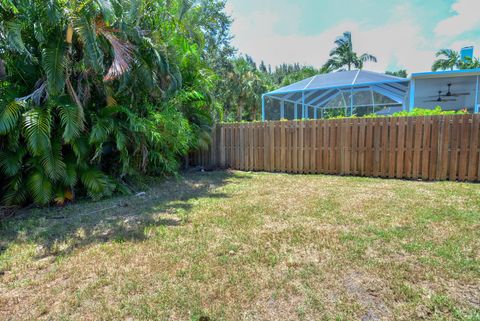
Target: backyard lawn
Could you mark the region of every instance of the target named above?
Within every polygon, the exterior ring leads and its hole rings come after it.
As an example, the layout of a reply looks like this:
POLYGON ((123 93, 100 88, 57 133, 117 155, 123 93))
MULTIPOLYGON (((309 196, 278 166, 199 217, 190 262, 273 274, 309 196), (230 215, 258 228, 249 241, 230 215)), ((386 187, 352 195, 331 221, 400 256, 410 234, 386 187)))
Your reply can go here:
POLYGON ((181 178, 153 184, 144 196, 130 196, 95 202, 82 202, 62 208, 26 210, 0 224, 0 320, 336 320, 480 320, 480 185, 446 182, 437 183, 316 175, 296 175, 236 172, 196 172, 186 174, 181 178))

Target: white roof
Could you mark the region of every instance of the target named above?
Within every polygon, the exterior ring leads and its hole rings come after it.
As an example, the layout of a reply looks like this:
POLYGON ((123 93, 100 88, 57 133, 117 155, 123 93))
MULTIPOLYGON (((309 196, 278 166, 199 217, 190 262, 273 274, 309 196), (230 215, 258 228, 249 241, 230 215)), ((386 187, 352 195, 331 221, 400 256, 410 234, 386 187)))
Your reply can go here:
POLYGON ((437 78, 454 77, 471 76, 475 76, 480 75, 480 68, 478 69, 469 69, 455 70, 439 71, 431 72, 413 73, 411 77, 412 79, 423 78, 437 78))

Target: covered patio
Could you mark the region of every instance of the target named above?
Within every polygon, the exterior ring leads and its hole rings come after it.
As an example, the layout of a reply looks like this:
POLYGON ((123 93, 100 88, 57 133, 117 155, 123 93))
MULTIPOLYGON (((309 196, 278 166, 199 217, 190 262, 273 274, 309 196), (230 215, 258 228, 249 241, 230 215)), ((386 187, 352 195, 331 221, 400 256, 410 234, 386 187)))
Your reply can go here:
POLYGON ((410 88, 407 99, 409 107, 416 107, 432 109, 439 105, 443 110, 465 110, 471 113, 479 113, 480 85, 480 69, 441 71, 433 72, 415 73, 411 75, 410 88))

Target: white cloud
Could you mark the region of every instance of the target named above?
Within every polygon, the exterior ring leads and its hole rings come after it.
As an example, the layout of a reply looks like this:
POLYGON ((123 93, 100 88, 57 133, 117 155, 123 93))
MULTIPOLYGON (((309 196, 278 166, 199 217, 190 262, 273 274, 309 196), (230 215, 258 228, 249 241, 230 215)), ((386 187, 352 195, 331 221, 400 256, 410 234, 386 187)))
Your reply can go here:
POLYGON ((455 14, 442 21, 436 26, 435 31, 436 35, 440 36, 453 37, 457 36, 465 32, 473 30, 476 28, 480 28, 480 17, 479 13, 480 9, 480 4, 479 0, 458 0, 451 6, 452 10, 455 14))
POLYGON ((353 36, 354 48, 358 53, 368 52, 378 57, 378 63, 367 63, 366 69, 384 72, 393 61, 410 72, 429 70, 433 60, 436 46, 432 44, 433 40, 422 38, 420 28, 411 15, 412 9, 407 5, 401 5, 394 9, 391 20, 384 25, 373 28, 367 28, 355 22, 344 21, 316 35, 301 35, 296 29, 295 21, 299 21, 301 17, 300 11, 290 10, 289 17, 284 17, 274 11, 252 11, 248 15, 236 16, 234 7, 230 6, 235 20, 231 30, 235 36, 233 43, 243 53, 249 53, 256 61, 264 60, 267 64, 278 65, 284 62, 291 63, 297 62, 317 66, 321 66, 328 58, 329 51, 334 46, 333 41, 346 30, 351 31, 353 36), (286 35, 280 34, 273 28, 278 24, 290 21, 289 29, 293 31, 286 35))
MULTIPOLYGON (((343 20, 317 34, 307 35, 301 33, 299 25, 303 18, 302 13, 298 6, 294 3, 288 6, 279 8, 272 5, 263 6, 264 9, 253 8, 250 12, 237 13, 235 9, 235 2, 227 1, 227 11, 233 14, 234 22, 232 26, 233 44, 243 53, 250 54, 258 63, 261 59, 273 66, 283 63, 293 63, 297 62, 320 67, 328 58, 329 51, 333 48, 335 39, 345 31, 351 31, 353 35, 354 49, 359 53, 367 52, 375 55, 378 59, 378 63, 367 63, 365 68, 370 70, 383 72, 392 65, 407 69, 409 73, 429 70, 435 58, 435 52, 441 48, 451 48, 457 50, 464 46, 471 45, 478 47, 480 38, 474 35, 467 38, 463 36, 467 24, 454 21, 454 30, 461 31, 460 36, 440 36, 435 32, 422 29, 422 17, 416 8, 407 2, 397 6, 387 13, 378 14, 388 14, 386 22, 379 26, 365 25, 358 22, 343 20)), ((471 13, 466 13, 465 2, 472 13, 478 12, 480 0, 458 0, 452 7, 458 14, 443 21, 438 24, 436 31, 460 16, 464 19, 478 23, 480 16, 471 19, 467 19, 471 13)))

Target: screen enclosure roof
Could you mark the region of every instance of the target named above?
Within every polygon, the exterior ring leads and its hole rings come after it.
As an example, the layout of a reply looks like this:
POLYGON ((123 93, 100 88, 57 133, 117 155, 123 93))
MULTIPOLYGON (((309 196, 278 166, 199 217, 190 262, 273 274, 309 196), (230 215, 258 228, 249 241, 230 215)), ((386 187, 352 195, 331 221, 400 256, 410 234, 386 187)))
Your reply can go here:
POLYGON ((380 73, 362 70, 354 70, 350 71, 341 71, 318 75, 314 76, 265 94, 264 96, 296 103, 301 103, 318 106, 317 101, 325 103, 336 95, 343 92, 372 90, 382 94, 399 103, 403 103, 409 84, 409 79, 397 77, 380 73), (317 98, 316 96, 323 96, 317 98))

